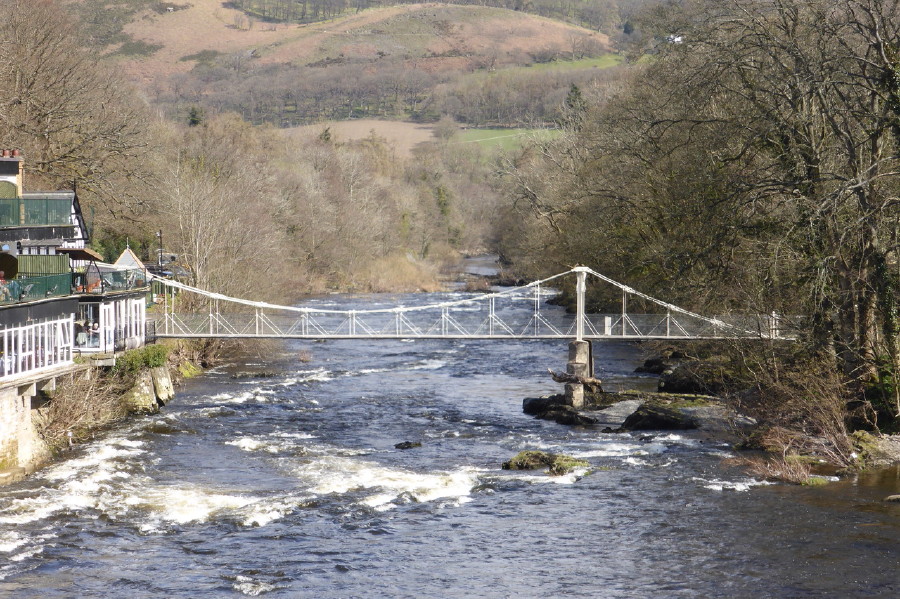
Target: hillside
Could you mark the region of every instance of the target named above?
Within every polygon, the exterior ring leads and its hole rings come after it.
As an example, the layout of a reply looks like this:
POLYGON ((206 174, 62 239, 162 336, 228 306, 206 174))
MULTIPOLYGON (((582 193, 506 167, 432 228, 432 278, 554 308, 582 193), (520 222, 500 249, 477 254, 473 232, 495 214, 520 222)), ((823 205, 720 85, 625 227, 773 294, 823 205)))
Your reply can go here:
MULTIPOLYGON (((253 22, 241 11, 226 6, 219 0, 197 0, 185 5, 152 3, 130 15, 118 34, 108 33, 102 53, 174 119, 183 120, 192 107, 212 112, 235 111, 251 122, 290 126, 351 118, 405 119, 433 121, 445 114, 473 126, 515 126, 555 121, 555 111, 571 84, 583 85, 599 76, 597 66, 536 69, 533 73, 494 77, 485 85, 462 81, 461 77, 470 73, 501 74, 507 67, 530 67, 609 55, 609 38, 597 32, 534 15, 499 8, 437 4, 413 4, 368 9, 326 22, 299 24, 253 22)), ((82 9, 93 6, 92 0, 83 0, 82 9)))
MULTIPOLYGON (((540 17, 503 9, 437 4, 416 4, 364 10, 359 13, 327 22, 304 25, 257 23, 251 26, 239 10, 223 7, 221 0, 194 0, 188 8, 161 13, 148 9, 123 28, 130 38, 156 50, 146 56, 125 56, 117 58, 132 79, 145 85, 176 73, 187 73, 206 56, 242 54, 252 56, 257 65, 283 64, 304 65, 324 61, 372 61, 396 59, 415 61, 425 70, 458 67, 487 57, 503 60, 521 60, 523 55, 541 51, 578 53, 608 51, 608 39, 605 35, 540 17)), ((106 52, 113 55, 121 45, 112 45, 106 52)))

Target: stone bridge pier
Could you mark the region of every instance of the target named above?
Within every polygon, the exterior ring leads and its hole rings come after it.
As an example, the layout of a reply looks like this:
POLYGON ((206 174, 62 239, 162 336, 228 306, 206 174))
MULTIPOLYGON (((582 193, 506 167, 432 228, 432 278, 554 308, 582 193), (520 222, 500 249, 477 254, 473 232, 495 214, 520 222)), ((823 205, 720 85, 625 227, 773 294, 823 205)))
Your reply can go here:
MULTIPOLYGON (((593 378, 594 374, 592 348, 590 341, 582 340, 577 340, 569 343, 569 349, 567 367, 567 373, 582 379, 593 378)), ((565 393, 566 403, 577 409, 584 408, 584 385, 580 383, 570 382, 565 384, 565 393)))

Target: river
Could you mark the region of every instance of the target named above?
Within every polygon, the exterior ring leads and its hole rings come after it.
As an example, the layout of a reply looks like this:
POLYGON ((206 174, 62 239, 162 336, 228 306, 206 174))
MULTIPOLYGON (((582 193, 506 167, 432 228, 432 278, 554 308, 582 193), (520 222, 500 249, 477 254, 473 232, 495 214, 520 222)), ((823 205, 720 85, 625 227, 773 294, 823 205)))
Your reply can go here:
MULTIPOLYGON (((559 391, 546 372, 564 367, 566 344, 547 341, 333 341, 325 343, 289 342, 268 355, 221 367, 187 382, 161 413, 124 422, 21 483, 0 489, 0 597, 23 598, 416 597, 899 597, 900 589, 900 505, 883 503, 884 496, 900 492, 900 470, 894 469, 816 487, 762 484, 729 465, 730 447, 691 433, 609 435, 534 419, 521 412, 522 398, 559 391), (504 472, 500 464, 522 449, 542 449, 586 458, 591 469, 555 479, 540 472, 504 472), (280 373, 270 378, 231 378, 234 372, 257 369, 280 373), (405 451, 394 447, 403 440, 422 443, 405 451)), ((611 341, 595 346, 598 375, 612 388, 653 384, 631 373, 642 358, 640 347, 611 341)), ((316 300, 323 305, 347 308, 368 304, 373 297, 334 296, 316 300)), ((373 298, 385 303, 433 302, 433 295, 373 298)))

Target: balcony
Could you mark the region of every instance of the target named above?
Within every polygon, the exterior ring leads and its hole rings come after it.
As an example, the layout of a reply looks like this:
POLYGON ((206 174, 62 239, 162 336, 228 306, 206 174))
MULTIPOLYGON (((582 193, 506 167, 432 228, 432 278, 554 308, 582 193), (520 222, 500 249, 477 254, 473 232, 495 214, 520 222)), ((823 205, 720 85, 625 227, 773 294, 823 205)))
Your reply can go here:
POLYGON ((91 264, 85 272, 70 273, 35 276, 21 276, 0 285, 0 305, 7 305, 33 301, 41 299, 78 294, 102 294, 140 289, 147 286, 147 274, 141 269, 103 270, 91 264))
POLYGON ((53 297, 60 297, 72 294, 72 273, 50 275, 18 277, 0 285, 0 305, 27 302, 53 297))

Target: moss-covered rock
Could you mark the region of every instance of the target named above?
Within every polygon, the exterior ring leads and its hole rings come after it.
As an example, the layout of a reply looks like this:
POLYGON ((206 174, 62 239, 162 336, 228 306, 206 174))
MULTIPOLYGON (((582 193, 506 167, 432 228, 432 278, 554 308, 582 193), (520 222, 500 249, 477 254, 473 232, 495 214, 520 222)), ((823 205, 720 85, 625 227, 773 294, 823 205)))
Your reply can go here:
POLYGON ((143 371, 137 375, 133 387, 124 394, 123 400, 129 412, 137 414, 153 414, 158 413, 159 407, 151 375, 149 371, 143 371))
POLYGON ((178 364, 178 373, 180 377, 185 379, 195 377, 203 373, 203 369, 199 366, 189 361, 185 360, 178 364))
POLYGON ((589 466, 588 462, 576 459, 570 456, 550 453, 534 450, 530 450, 521 452, 508 461, 502 464, 502 469, 513 470, 530 470, 548 467, 548 474, 558 476, 566 474, 577 468, 589 466))
POLYGON ((863 468, 873 468, 889 466, 900 462, 900 435, 877 435, 864 431, 855 431, 851 436, 854 447, 858 455, 858 467, 863 468))

